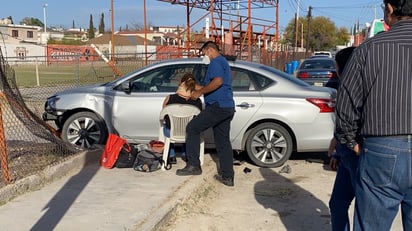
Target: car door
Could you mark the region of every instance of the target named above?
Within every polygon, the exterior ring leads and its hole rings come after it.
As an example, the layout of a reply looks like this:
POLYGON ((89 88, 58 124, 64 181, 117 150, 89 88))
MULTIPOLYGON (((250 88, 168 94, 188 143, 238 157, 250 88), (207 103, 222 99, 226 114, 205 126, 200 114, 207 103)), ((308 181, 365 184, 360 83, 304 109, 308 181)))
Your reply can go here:
POLYGON ((181 77, 188 72, 193 72, 194 64, 172 64, 174 65, 162 66, 140 74, 129 79, 131 88, 131 92, 127 93, 123 91, 118 91, 114 97, 112 110, 113 116, 113 122, 114 127, 120 135, 134 142, 146 142, 153 139, 158 139, 160 130, 160 125, 159 116, 163 102, 166 96, 174 93, 178 87, 181 77))
POLYGON ((233 149, 241 149, 241 142, 243 135, 250 124, 254 122, 253 120, 254 116, 258 111, 261 106, 263 101, 259 91, 259 87, 256 81, 258 77, 255 73, 249 70, 236 67, 232 67, 232 88, 234 93, 235 107, 236 112, 232 121, 231 126, 231 138, 233 149))

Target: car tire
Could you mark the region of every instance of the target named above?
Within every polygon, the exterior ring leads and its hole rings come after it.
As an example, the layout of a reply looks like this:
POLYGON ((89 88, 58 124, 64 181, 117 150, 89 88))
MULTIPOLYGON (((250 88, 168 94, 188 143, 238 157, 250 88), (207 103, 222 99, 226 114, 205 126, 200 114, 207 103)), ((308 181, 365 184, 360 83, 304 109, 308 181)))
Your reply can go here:
POLYGON ((293 147, 293 142, 290 133, 282 126, 278 124, 274 123, 262 123, 251 130, 248 134, 246 142, 246 149, 248 156, 253 163, 261 167, 266 167, 270 168, 282 166, 290 157, 292 153, 293 147))
POLYGON ((65 122, 63 126, 61 135, 63 140, 76 146, 86 149, 90 148, 94 144, 104 144, 107 138, 107 128, 103 119, 102 119, 94 113, 90 112, 79 112, 70 116, 65 122))

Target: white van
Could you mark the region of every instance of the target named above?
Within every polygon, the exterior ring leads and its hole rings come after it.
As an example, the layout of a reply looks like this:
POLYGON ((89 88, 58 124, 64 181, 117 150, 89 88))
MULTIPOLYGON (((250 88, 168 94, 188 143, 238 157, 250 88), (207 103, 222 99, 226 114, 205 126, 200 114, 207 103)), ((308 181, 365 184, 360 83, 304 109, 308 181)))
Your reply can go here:
POLYGON ((314 56, 327 56, 331 58, 332 58, 332 56, 331 52, 327 51, 315 51, 313 55, 314 56))

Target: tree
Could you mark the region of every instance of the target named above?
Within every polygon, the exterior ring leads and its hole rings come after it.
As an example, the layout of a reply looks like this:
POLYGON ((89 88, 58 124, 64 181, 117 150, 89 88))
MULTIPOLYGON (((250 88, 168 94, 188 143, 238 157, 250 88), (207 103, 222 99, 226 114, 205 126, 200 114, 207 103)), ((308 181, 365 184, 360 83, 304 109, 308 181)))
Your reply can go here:
MULTIPOLYGON (((349 40, 349 36, 348 31, 345 27, 337 28, 333 22, 328 18, 321 16, 319 17, 312 17, 310 20, 309 45, 309 50, 329 50, 333 48, 337 45, 341 45, 346 44, 349 40)), ((288 24, 285 30, 286 38, 286 43, 294 47, 295 39, 295 19, 292 19, 288 24)), ((308 22, 307 17, 299 17, 298 21, 300 25, 303 24, 303 37, 306 38, 307 34, 308 22)), ((302 36, 300 28, 297 32, 297 38, 300 38, 302 36)), ((301 41, 302 40, 298 39, 298 44, 299 48, 301 45, 301 41)), ((306 48, 306 40, 304 38, 304 43, 306 48)))
POLYGON ((90 19, 89 26, 88 35, 89 39, 91 39, 95 37, 95 32, 93 22, 93 18, 91 13, 90 15, 90 19))
POLYGON ((350 34, 346 27, 342 27, 338 29, 336 36, 335 44, 339 45, 343 45, 347 44, 350 39, 350 34))
POLYGON ((75 23, 73 19, 72 24, 72 29, 76 28, 75 27, 75 23))
POLYGON ((104 16, 104 13, 102 13, 100 18, 99 29, 99 33, 102 34, 105 32, 104 16))
POLYGON ((23 18, 20 22, 20 24, 25 25, 35 26, 44 27, 44 23, 40 20, 36 18, 30 17, 27 17, 23 18))

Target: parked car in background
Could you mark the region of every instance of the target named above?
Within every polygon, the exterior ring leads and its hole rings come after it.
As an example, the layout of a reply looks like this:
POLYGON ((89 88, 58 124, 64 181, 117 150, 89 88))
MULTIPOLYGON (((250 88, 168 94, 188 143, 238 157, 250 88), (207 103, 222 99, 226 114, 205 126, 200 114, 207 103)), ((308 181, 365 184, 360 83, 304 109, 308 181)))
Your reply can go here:
MULTIPOLYGON (((231 142, 234 150, 245 151, 250 158, 256 165, 264 167, 277 167, 283 165, 289 158, 292 151, 303 152, 326 151, 333 134, 334 126, 334 105, 336 93, 335 89, 314 87, 290 75, 271 67, 256 63, 241 61, 228 61, 231 67, 233 80, 232 85, 236 106, 236 112, 231 125, 231 142)), ((202 82, 207 67, 199 57, 192 59, 176 59, 160 62, 144 67, 108 83, 72 89, 57 93, 47 99, 43 120, 53 120, 61 132, 62 139, 80 147, 88 148, 95 144, 105 144, 107 137, 109 133, 117 133, 131 143, 146 143, 153 139, 158 139, 160 126, 159 119, 163 99, 168 95, 174 93, 182 76, 188 72, 193 73, 197 82, 202 82)), ((212 134, 209 130, 205 135, 205 142, 207 147, 214 147, 212 134)))
POLYGON ((329 51, 315 51, 313 54, 313 56, 326 56, 330 58, 331 58, 333 57, 331 52, 329 51))
POLYGON ((339 81, 337 74, 336 66, 336 62, 333 58, 325 57, 312 57, 314 58, 309 58, 303 61, 299 67, 296 72, 296 76, 300 79, 311 85, 318 86, 326 86, 327 82, 330 87, 338 85, 339 81))
POLYGON ((328 55, 319 54, 317 55, 311 55, 313 56, 309 57, 310 59, 319 58, 330 58, 330 56, 328 55))

